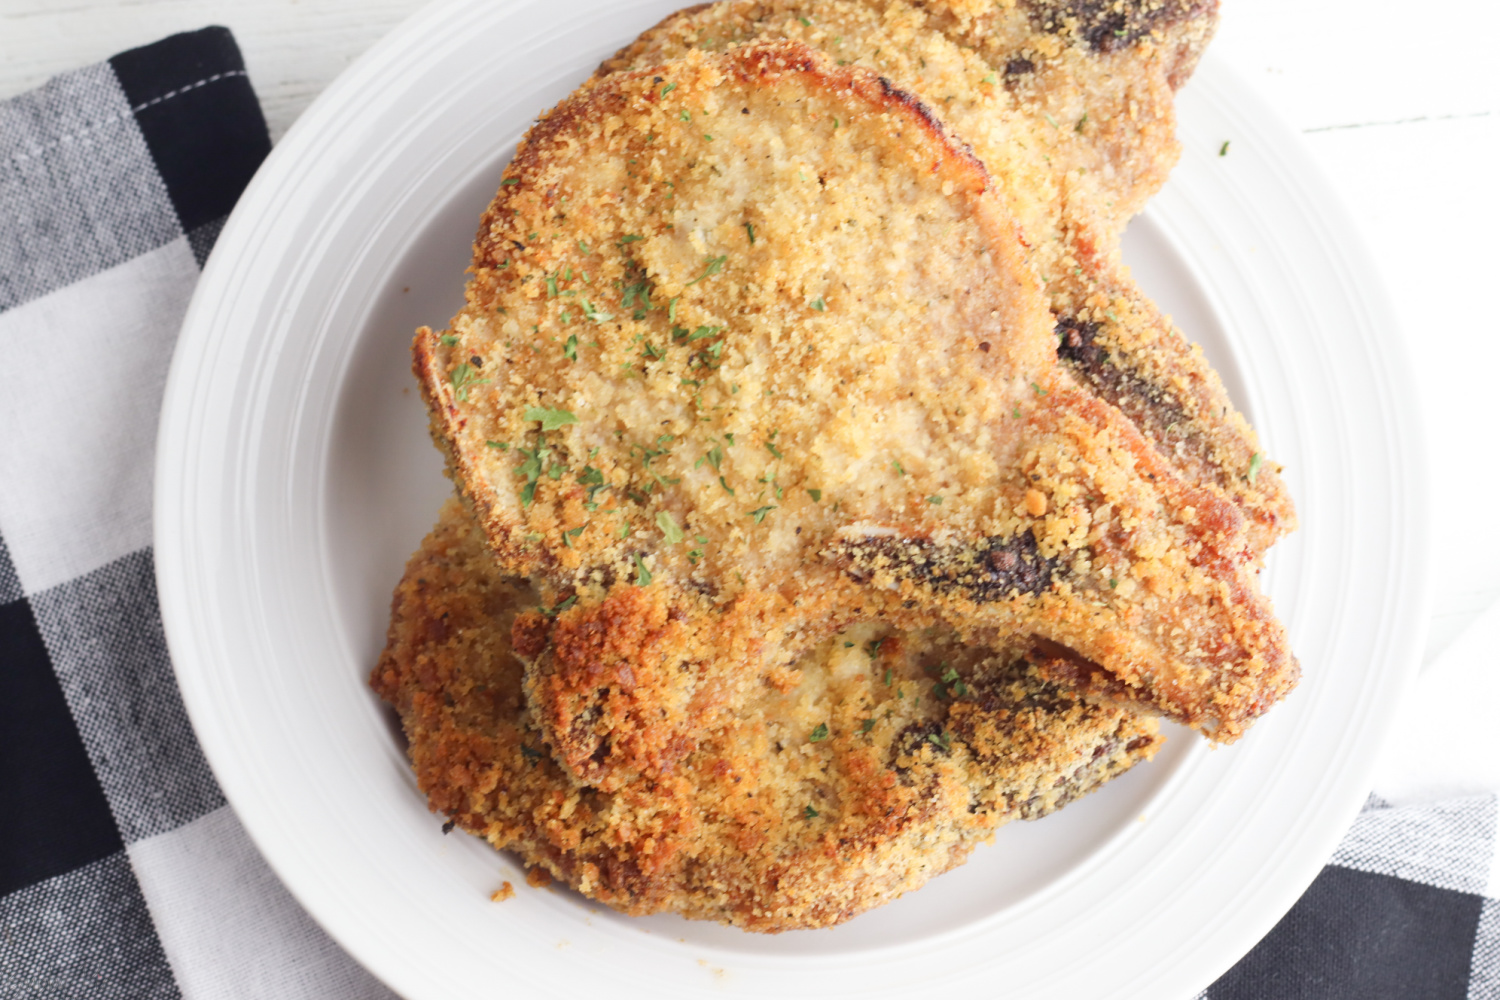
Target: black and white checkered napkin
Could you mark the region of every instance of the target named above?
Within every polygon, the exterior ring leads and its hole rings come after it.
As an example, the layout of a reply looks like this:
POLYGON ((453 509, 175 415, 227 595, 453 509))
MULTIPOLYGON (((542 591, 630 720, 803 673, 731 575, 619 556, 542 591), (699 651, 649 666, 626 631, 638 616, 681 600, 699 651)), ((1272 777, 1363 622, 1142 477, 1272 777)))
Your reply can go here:
MULTIPOLYGON (((0 104, 0 1000, 266 997, 329 1000, 390 996, 307 918, 261 860, 223 798, 195 740, 174 683, 156 602, 151 543, 151 486, 157 415, 174 339, 201 266, 227 213, 270 147, 264 122, 230 32, 211 27, 121 54, 0 104)), ((1310 891, 1263 942, 1204 995, 1211 1000, 1314 998, 1500 1000, 1500 908, 1490 870, 1497 833, 1493 796, 1393 809, 1373 799, 1310 891)))

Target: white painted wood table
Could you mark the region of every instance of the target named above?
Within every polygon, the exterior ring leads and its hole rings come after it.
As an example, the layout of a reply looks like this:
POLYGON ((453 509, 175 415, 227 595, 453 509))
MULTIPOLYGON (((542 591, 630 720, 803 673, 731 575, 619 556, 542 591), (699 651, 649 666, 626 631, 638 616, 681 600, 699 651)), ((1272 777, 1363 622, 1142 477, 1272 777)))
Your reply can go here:
MULTIPOLYGON (((1484 0, 1458 0, 1428 14, 1378 0, 1224 0, 1223 22, 1212 48, 1299 130, 1357 221, 1381 271, 1406 340, 1424 410, 1436 516, 1454 525, 1433 531, 1434 608, 1425 659, 1431 663, 1500 593, 1500 519, 1488 508, 1500 491, 1500 445, 1495 442, 1493 408, 1500 399, 1500 312, 1486 305, 1500 278, 1495 236, 1500 230, 1500 202, 1494 179, 1500 159, 1500 61, 1492 47, 1500 31, 1500 6, 1484 0)), ((177 32, 217 23, 233 29, 276 140, 330 81, 370 45, 423 3, 415 0, 0 0, 0 100, 30 88, 56 73, 177 32)), ((1470 638, 1461 651, 1493 672, 1493 645, 1470 638)), ((1475 704, 1470 725, 1484 727, 1494 707, 1475 704)))

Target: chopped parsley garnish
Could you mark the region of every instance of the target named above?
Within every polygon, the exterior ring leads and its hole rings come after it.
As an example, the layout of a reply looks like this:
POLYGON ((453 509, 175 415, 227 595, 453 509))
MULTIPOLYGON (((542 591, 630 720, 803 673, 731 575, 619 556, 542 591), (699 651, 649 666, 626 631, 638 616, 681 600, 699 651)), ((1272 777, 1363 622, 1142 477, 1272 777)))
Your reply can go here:
POLYGON ((928 503, 934 505, 941 505, 943 501, 942 497, 938 495, 933 495, 926 498, 928 503))
POLYGON ((732 488, 727 485, 725 478, 721 474, 719 481, 724 490, 732 496, 736 493, 732 488))
POLYGON ((705 140, 710 142, 714 141, 714 135, 705 133, 703 137, 705 140))
POLYGON ((662 511, 657 514, 655 519, 656 523, 661 530, 668 545, 677 544, 683 540, 684 534, 669 512, 662 511))
POLYGON ((509 450, 509 442, 499 442, 491 440, 487 440, 485 446, 503 451, 509 450))
POLYGON ((461 402, 467 401, 469 389, 478 385, 489 383, 491 379, 482 379, 477 377, 478 373, 467 361, 456 366, 450 374, 450 383, 455 391, 457 400, 461 402))
POLYGON ((804 817, 808 819, 818 818, 819 812, 810 805, 807 805, 804 810, 804 817))
POLYGON ((946 751, 951 750, 951 736, 945 732, 940 734, 929 734, 927 738, 932 744, 946 751))
POLYGON ((664 85, 660 90, 659 96, 664 97, 673 90, 677 88, 678 84, 675 82, 671 82, 664 85))
POLYGON ((1046 396, 1049 392, 1037 383, 1034 382, 1030 384, 1037 396, 1046 396))
POLYGON ((1022 415, 1020 411, 1019 406, 1013 406, 1012 415, 1014 419, 1020 419, 1022 415))
POLYGON ((724 265, 727 261, 727 255, 721 255, 719 256, 706 259, 704 272, 697 278, 687 283, 688 286, 693 285, 721 272, 724 265))
POLYGON ((982 79, 981 83, 990 84, 994 84, 998 82, 998 79, 996 73, 992 72, 982 79))
POLYGON ((602 323, 610 321, 614 318, 612 314, 596 310, 588 300, 582 301, 582 307, 585 317, 596 323, 602 323))
POLYGON ((887 687, 892 686, 893 674, 892 669, 888 667, 885 671, 884 678, 884 682, 887 687))
POLYGON ((566 359, 576 362, 578 341, 576 334, 570 334, 563 348, 563 354, 566 359))
POLYGON ((541 752, 531 747, 521 744, 520 749, 523 756, 531 760, 533 765, 540 760, 542 756, 541 752))
POLYGON ((640 241, 644 240, 644 236, 637 234, 628 234, 616 243, 617 246, 624 246, 634 242, 640 241))
POLYGON ((652 581, 652 575, 646 567, 639 553, 634 553, 634 560, 637 570, 636 585, 640 587, 648 586, 652 581))
POLYGON ((826 723, 821 723, 813 729, 809 737, 809 742, 818 742, 827 739, 829 735, 829 730, 826 723))
POLYGON ((519 184, 519 179, 513 177, 502 180, 501 187, 519 184))
POLYGON ((1262 456, 1258 453, 1254 453, 1251 457, 1246 478, 1250 485, 1254 483, 1262 464, 1262 456))
POLYGON ((720 470, 720 466, 723 458, 723 453, 722 446, 717 444, 711 449, 695 463, 695 468, 702 464, 703 461, 707 460, 716 473, 720 470))
POLYGON ((813 300, 810 304, 810 306, 813 310, 821 312, 825 311, 826 307, 824 299, 820 297, 820 298, 813 300))
POLYGON ((578 600, 578 596, 574 594, 561 602, 552 609, 540 605, 539 609, 546 617, 555 617, 573 606, 578 600))
POLYGON ((763 446, 778 460, 785 458, 773 443, 766 441, 763 446))
POLYGON ((805 27, 811 27, 812 23, 807 17, 803 16, 799 16, 799 20, 801 24, 805 27))
POLYGON ((815 489, 807 489, 806 491, 815 503, 821 502, 822 490, 815 489))
POLYGON ((445 334, 440 337, 440 341, 442 345, 451 347, 456 345, 458 342, 458 338, 450 334, 445 334))
POLYGON ((1222 157, 1226 157, 1231 143, 1227 140, 1222 143, 1218 156, 1222 157))
POLYGON ((1109 581, 1109 585, 1111 589, 1115 589, 1117 587, 1118 581, 1116 578, 1111 578, 1109 581))
POLYGON ((754 519, 754 523, 759 525, 771 511, 778 508, 773 505, 767 505, 759 508, 746 514, 754 519))
POLYGON ((532 407, 525 410, 524 417, 525 421, 541 421, 543 432, 556 430, 566 425, 578 423, 577 417, 569 411, 561 409, 551 409, 536 407, 532 407))
POLYGON ((563 532, 563 539, 566 546, 572 549, 574 540, 585 529, 586 525, 581 525, 577 527, 563 532))
POLYGON ((743 223, 748 235, 750 244, 753 246, 755 243, 755 233, 753 225, 747 222, 748 223, 743 223))
POLYGON ((899 476, 904 476, 907 472, 899 461, 900 460, 893 460, 892 465, 899 476))
POLYGON ((861 733, 869 733, 874 727, 876 723, 876 720, 872 718, 868 718, 861 721, 861 733))
POLYGON ((679 117, 681 121, 689 122, 692 120, 692 116, 685 108, 679 111, 679 117))
POLYGON ((1088 114, 1085 112, 1081 118, 1080 118, 1075 127, 1075 132, 1081 132, 1084 126, 1088 121, 1088 114))

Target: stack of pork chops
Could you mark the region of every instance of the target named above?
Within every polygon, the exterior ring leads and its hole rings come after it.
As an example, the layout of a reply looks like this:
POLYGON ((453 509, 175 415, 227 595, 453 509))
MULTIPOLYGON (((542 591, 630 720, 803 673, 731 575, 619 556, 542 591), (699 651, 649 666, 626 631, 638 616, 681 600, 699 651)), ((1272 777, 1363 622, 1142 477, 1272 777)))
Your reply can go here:
POLYGON ((527 134, 480 225, 466 306, 445 331, 418 330, 413 363, 457 491, 397 586, 387 647, 371 683, 401 713, 420 784, 436 811, 579 891, 628 913, 671 911, 764 932, 831 925, 893 898, 961 862, 1007 820, 1043 816, 1156 753, 1159 715, 1230 743, 1297 683, 1298 665, 1256 578, 1265 552, 1296 520, 1282 481, 1200 352, 1145 299, 1120 262, 1120 233, 1176 159, 1172 100, 1214 29, 1214 0, 767 0, 731 0, 676 13, 618 54, 527 134))

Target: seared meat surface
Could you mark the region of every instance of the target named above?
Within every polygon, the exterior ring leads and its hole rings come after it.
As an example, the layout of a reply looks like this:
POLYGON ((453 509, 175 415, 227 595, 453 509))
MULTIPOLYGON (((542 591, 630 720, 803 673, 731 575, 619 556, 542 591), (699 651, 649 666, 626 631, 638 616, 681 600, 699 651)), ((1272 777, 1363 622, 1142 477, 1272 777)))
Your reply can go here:
POLYGON ((716 57, 693 52, 670 67, 613 75, 563 102, 528 135, 481 227, 468 303, 447 332, 420 331, 413 352, 438 441, 505 574, 532 580, 544 610, 517 617, 513 636, 537 724, 572 776, 607 790, 675 772, 723 715, 835 633, 869 621, 904 630, 945 627, 967 644, 1034 643, 1045 663, 1102 698, 1136 702, 1230 741, 1295 683, 1297 666, 1254 578, 1258 554, 1238 503, 1181 471, 1135 424, 1059 366, 1057 325, 1012 204, 1001 199, 979 159, 946 132, 926 106, 875 74, 786 41, 750 44, 716 57))
POLYGON ((611 792, 576 784, 556 762, 523 694, 523 668, 511 647, 510 624, 538 601, 526 582, 502 574, 483 536, 457 501, 450 501, 396 588, 387 647, 370 680, 400 714, 419 784, 435 811, 593 898, 628 913, 673 912, 765 932, 831 925, 918 887, 963 859, 1005 822, 1045 815, 1155 753, 1160 743, 1153 720, 1089 704, 1043 680, 1018 650, 964 647, 949 630, 918 635, 869 622, 819 644, 712 725, 674 771, 611 792))

